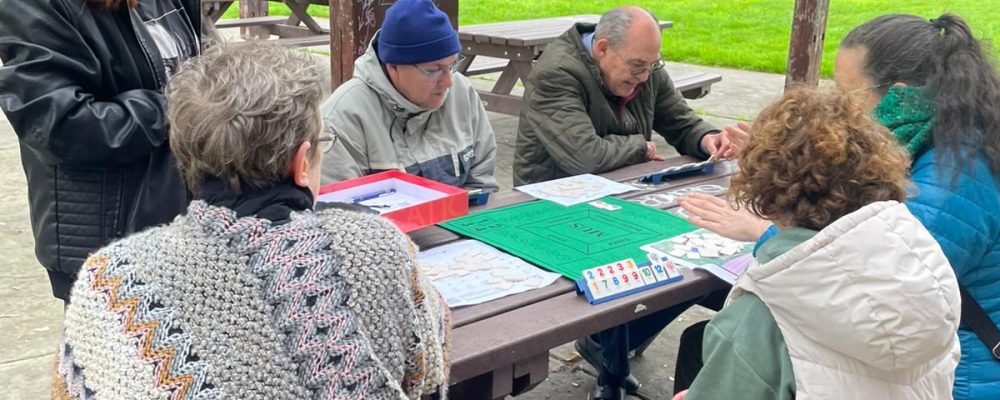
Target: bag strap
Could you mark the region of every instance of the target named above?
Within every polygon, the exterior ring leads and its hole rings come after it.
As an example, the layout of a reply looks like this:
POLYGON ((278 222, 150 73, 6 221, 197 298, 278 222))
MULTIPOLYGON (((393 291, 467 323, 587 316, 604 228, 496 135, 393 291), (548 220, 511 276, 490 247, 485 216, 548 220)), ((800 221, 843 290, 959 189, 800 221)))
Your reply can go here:
POLYGON ((1000 362, 1000 328, 994 323, 976 300, 967 292, 963 286, 959 285, 962 301, 962 312, 961 319, 991 351, 992 356, 1000 362))

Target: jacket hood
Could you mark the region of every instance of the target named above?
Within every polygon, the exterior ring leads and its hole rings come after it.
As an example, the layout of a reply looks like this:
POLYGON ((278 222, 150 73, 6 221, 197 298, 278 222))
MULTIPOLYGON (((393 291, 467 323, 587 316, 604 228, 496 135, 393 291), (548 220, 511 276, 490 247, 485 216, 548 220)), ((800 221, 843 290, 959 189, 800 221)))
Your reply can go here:
POLYGON ((902 203, 889 201, 871 204, 834 222, 812 238, 765 264, 753 266, 742 279, 750 279, 759 290, 753 290, 768 306, 783 331, 789 330, 823 348, 856 360, 873 368, 889 372, 909 370, 927 365, 948 353, 954 342, 960 316, 960 300, 955 275, 936 241, 902 203))
MULTIPOLYGON (((377 41, 379 33, 377 32, 371 41, 365 53, 355 61, 353 77, 360 79, 367 85, 377 92, 382 100, 394 113, 401 117, 412 116, 429 110, 413 103, 404 96, 395 88, 377 56, 377 41)), ((449 88, 449 97, 451 92, 449 88)))

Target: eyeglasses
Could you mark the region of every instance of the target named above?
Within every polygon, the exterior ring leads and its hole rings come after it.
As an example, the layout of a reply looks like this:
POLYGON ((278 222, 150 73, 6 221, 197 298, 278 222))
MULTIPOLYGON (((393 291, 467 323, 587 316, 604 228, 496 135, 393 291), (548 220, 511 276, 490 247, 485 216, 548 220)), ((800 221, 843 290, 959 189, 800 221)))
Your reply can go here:
POLYGON ((459 67, 466 58, 461 54, 459 54, 456 60, 449 65, 448 68, 438 65, 433 68, 435 69, 426 69, 417 65, 412 65, 426 77, 432 80, 436 80, 441 78, 445 71, 449 71, 453 74, 457 72, 459 67))
POLYGON ((629 71, 632 76, 637 77, 647 73, 651 75, 657 70, 662 69, 665 65, 662 59, 657 60, 649 66, 639 66, 626 60, 619 54, 617 50, 612 49, 613 51, 620 60, 629 67, 629 71))
POLYGON ((331 134, 323 134, 314 141, 317 142, 322 153, 326 153, 330 151, 333 147, 337 140, 337 137, 331 134))

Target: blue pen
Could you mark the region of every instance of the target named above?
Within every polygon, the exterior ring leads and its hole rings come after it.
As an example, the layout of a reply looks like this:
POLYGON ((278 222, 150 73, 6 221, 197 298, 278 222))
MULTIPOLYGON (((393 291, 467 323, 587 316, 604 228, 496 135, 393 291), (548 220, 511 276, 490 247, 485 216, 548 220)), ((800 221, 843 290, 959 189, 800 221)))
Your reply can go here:
POLYGON ((365 201, 394 194, 397 191, 394 189, 386 189, 388 190, 383 190, 358 196, 353 198, 352 201, 356 204, 365 201))

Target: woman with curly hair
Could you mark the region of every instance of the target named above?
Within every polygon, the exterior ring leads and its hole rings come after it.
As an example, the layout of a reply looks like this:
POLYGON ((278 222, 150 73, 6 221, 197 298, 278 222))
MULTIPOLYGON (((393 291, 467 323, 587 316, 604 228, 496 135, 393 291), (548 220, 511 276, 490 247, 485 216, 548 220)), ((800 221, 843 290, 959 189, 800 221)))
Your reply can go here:
POLYGON ((794 89, 763 111, 751 129, 753 133, 739 157, 740 171, 732 178, 731 191, 735 204, 775 223, 781 230, 757 249, 754 261, 735 285, 727 304, 705 327, 702 352, 704 364, 688 390, 677 397, 689 399, 840 399, 863 398, 894 399, 938 399, 950 397, 960 349, 955 331, 959 325, 960 301, 955 275, 933 237, 904 205, 909 157, 886 129, 874 121, 847 93, 794 89))
MULTIPOLYGON (((879 17, 855 28, 841 42, 835 65, 835 79, 838 86, 855 94, 875 119, 888 128, 911 155, 910 174, 916 190, 905 203, 939 243, 952 266, 963 289, 963 305, 978 304, 993 325, 1000 323, 1000 201, 1000 78, 989 54, 960 17, 948 14, 929 20, 917 16, 893 14, 879 17)), ((955 373, 954 398, 959 399, 982 400, 1000 398, 1000 358, 996 340, 986 345, 966 323, 958 331, 963 352, 961 361, 955 373)), ((735 211, 720 200, 701 197, 680 203, 694 218, 692 222, 727 236, 753 241, 768 229, 759 243, 778 230, 748 214, 735 211)))

